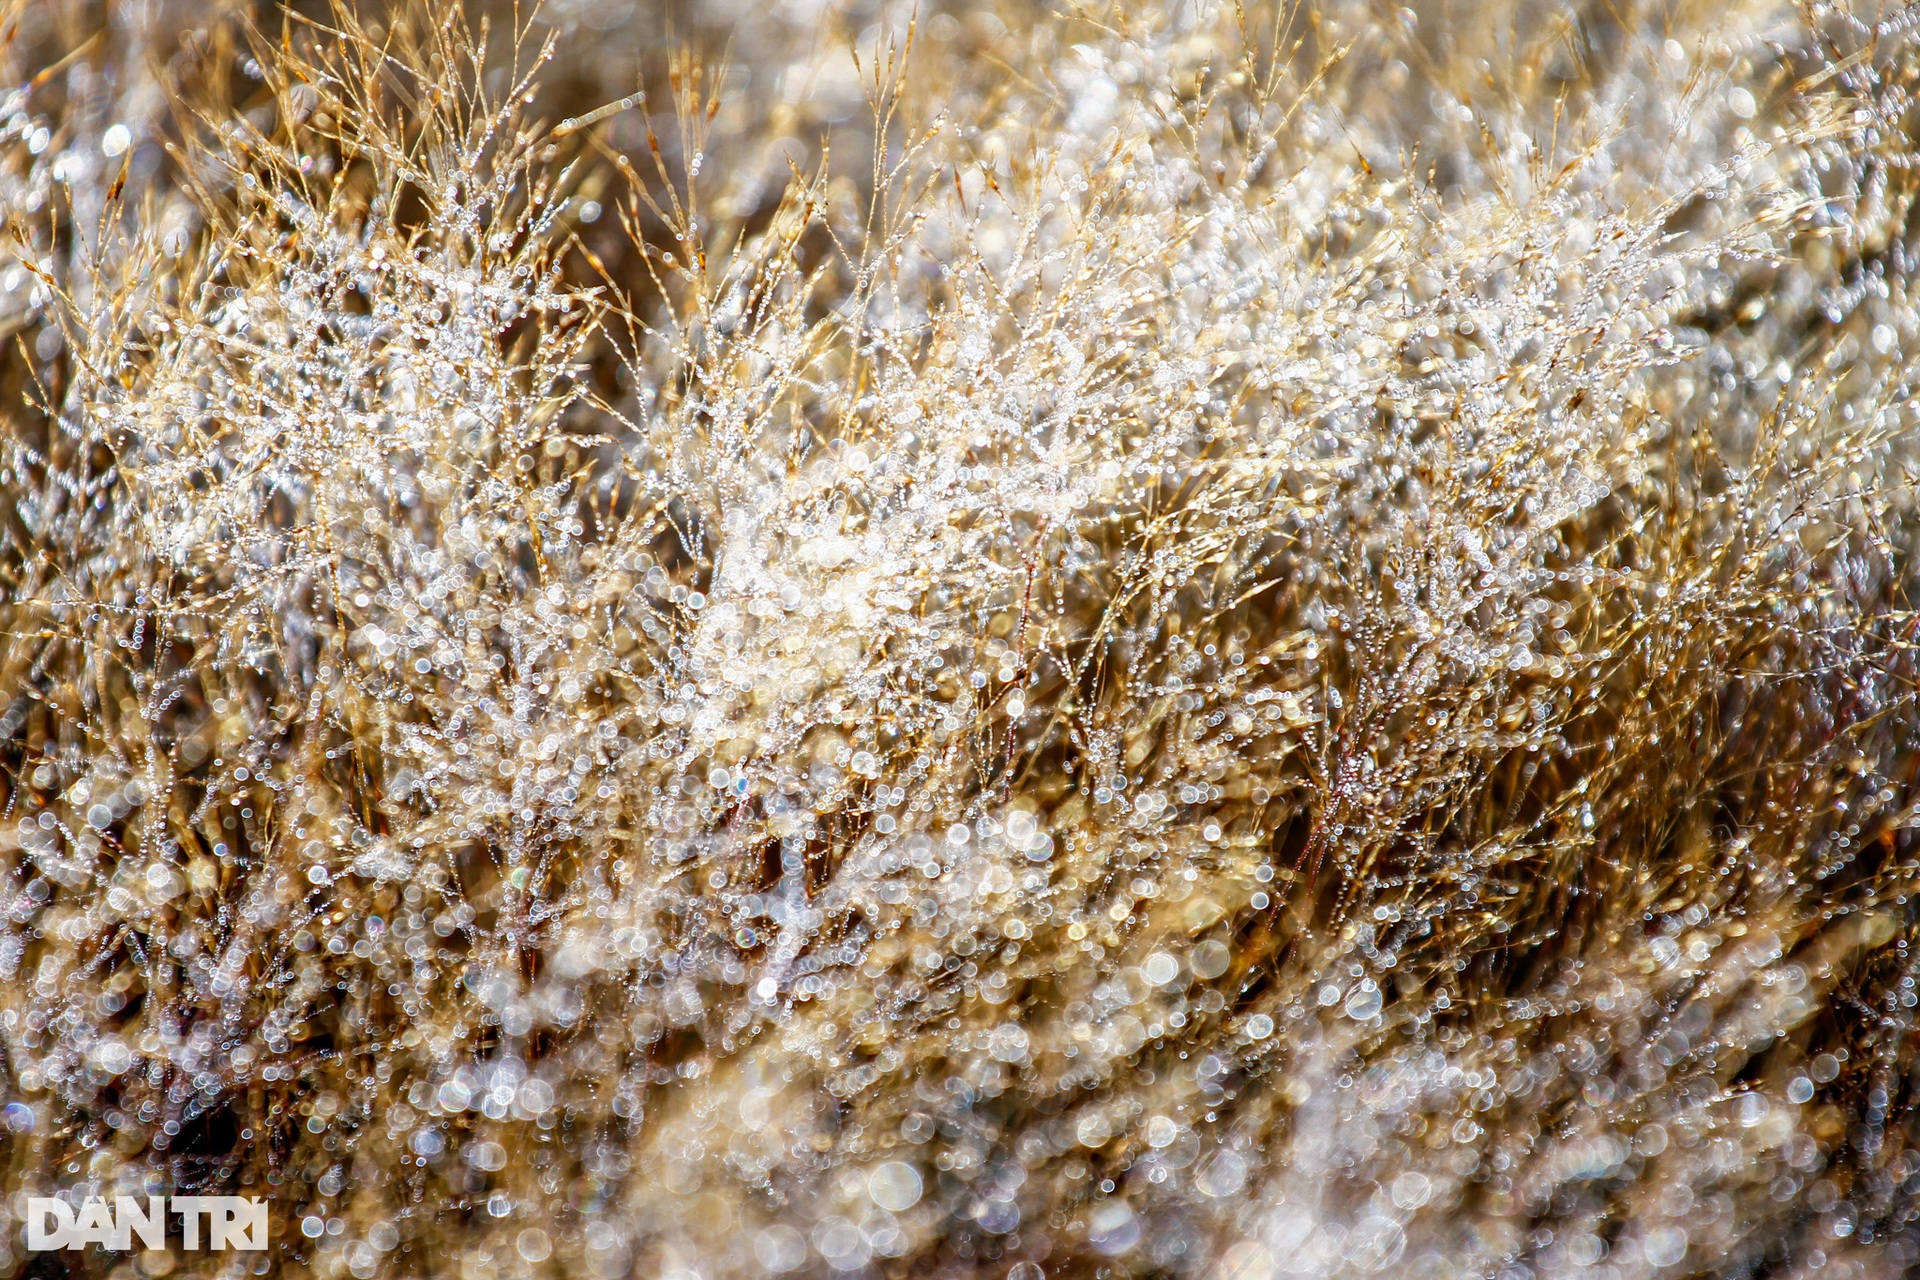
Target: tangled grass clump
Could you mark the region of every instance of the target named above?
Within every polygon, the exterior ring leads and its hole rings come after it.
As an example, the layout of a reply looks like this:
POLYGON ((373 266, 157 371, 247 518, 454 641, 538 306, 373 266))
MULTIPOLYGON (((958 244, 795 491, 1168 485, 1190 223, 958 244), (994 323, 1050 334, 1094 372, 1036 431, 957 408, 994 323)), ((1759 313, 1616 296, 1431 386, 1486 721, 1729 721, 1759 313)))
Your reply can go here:
POLYGON ((1895 1277, 1920 1264, 1920 714, 1915 600, 1920 17, 1862 3, 1187 3, 1106 8, 772 6, 706 59, 717 10, 681 30, 647 5, 6 0, 0 150, 0 485, 0 1040, 8 1226, 0 1274, 54 1274, 23 1248, 24 1195, 249 1194, 270 1202, 268 1253, 67 1253, 81 1275, 756 1277, 1895 1277))

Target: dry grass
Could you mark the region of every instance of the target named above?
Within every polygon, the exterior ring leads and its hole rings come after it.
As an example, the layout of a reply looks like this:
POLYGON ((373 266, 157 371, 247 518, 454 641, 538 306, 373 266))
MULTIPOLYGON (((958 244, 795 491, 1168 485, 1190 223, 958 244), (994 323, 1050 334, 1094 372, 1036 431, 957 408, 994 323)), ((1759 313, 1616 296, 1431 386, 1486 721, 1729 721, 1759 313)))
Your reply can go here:
MULTIPOLYGON (((264 1194, 276 1223, 270 1254, 65 1255, 72 1274, 732 1276, 1890 1276, 1920 1259, 1914 559, 1917 21, 1910 12, 1814 4, 1300 6, 771 12, 703 62, 651 8, 579 18, 572 8, 114 6, 99 38, 81 0, 9 0, 0 197, 7 223, 0 406, 0 1009, 9 1192, 264 1194)), ((14 1226, 1 1270, 41 1275, 14 1226)))

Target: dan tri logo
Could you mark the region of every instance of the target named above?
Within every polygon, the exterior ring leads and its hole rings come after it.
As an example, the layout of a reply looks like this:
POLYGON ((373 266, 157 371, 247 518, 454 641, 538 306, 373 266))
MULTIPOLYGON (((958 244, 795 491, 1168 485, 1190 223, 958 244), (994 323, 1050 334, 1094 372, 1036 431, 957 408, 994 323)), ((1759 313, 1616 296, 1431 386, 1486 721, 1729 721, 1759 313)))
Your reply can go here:
POLYGON ((182 1221, 180 1245, 185 1251, 201 1249, 259 1251, 267 1249, 268 1224, 267 1203, 262 1199, 224 1196, 148 1196, 144 1208, 135 1198, 88 1198, 77 1208, 58 1197, 29 1197, 26 1246, 31 1250, 79 1249, 91 1244, 113 1251, 131 1250, 136 1237, 146 1249, 165 1247, 169 1215, 178 1215, 182 1221))

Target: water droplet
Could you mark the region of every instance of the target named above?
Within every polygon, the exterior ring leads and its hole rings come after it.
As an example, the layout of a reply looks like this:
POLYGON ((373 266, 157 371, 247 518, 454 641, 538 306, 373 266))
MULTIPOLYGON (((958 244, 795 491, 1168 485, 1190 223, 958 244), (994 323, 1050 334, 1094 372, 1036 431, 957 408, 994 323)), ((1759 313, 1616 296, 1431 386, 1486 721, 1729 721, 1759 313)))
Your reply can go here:
POLYGON ((869 1175, 868 1195, 877 1206, 890 1212, 902 1212, 910 1208, 920 1200, 923 1185, 920 1173, 912 1166, 902 1161, 888 1161, 877 1166, 869 1175))

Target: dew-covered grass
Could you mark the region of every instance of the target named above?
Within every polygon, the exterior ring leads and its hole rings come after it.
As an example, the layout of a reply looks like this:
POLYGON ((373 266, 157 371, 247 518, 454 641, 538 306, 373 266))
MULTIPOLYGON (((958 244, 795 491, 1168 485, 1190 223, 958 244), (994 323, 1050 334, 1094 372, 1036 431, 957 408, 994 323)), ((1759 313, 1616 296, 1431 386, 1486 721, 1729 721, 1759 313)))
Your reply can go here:
POLYGON ((268 1253, 65 1254, 73 1274, 731 1279, 735 1277, 1895 1277, 1920 1261, 1915 540, 1919 20, 1891 4, 1191 3, 1118 7, 782 5, 675 16, 647 4, 298 6, 3 0, 0 133, 0 1068, 6 1274, 28 1274, 21 1195, 249 1194, 271 1202, 268 1253))

